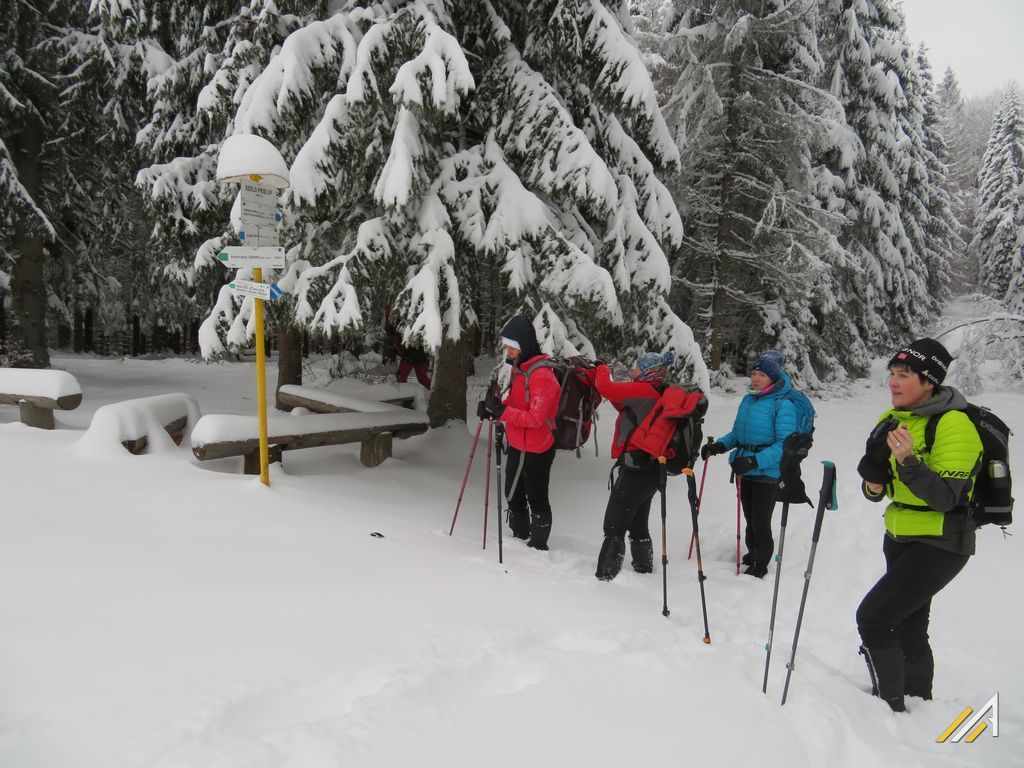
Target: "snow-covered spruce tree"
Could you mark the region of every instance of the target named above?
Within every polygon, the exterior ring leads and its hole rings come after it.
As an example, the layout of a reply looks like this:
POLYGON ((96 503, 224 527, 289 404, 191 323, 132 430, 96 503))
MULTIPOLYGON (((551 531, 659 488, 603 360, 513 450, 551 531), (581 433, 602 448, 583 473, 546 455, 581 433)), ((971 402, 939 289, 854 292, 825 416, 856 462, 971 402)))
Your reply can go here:
POLYGON ((674 183, 687 230, 676 272, 681 277, 680 306, 688 306, 687 319, 702 331, 709 345, 712 368, 726 362, 743 364, 745 357, 772 346, 781 349, 808 384, 862 370, 868 361, 854 325, 845 317, 840 284, 846 258, 833 236, 844 220, 835 211, 843 181, 829 169, 824 160, 847 156, 855 139, 845 128, 841 106, 834 97, 818 86, 824 66, 817 47, 817 4, 811 0, 788 2, 733 0, 697 1, 677 0, 673 31, 682 68, 668 111, 681 146, 681 171, 674 183))
MULTIPOLYGON (((432 423, 465 415, 465 376, 475 327, 488 339, 509 315, 522 310, 534 318, 545 350, 558 354, 595 353, 626 359, 644 348, 674 348, 692 375, 706 382, 706 371, 691 331, 668 307, 669 265, 662 246, 678 243, 683 233, 676 207, 654 171, 676 163, 677 153, 659 110, 649 77, 629 34, 624 2, 489 2, 485 0, 419 0, 415 2, 343 3, 338 13, 296 29, 246 91, 234 120, 237 131, 259 133, 279 146, 304 141, 292 165, 289 270, 279 283, 297 297, 296 318, 323 332, 349 332, 379 326, 385 305, 394 306, 406 341, 439 351, 430 406, 432 423)), ((245 332, 250 313, 222 294, 209 323, 229 322, 229 339, 245 332)))
POLYGON ((938 130, 947 153, 945 157, 939 157, 947 164, 947 173, 944 186, 953 206, 953 211, 957 221, 957 234, 963 244, 955 253, 952 264, 957 284, 963 293, 974 287, 977 271, 969 263, 967 245, 970 241, 976 205, 976 188, 977 174, 983 152, 975 152, 967 138, 966 105, 954 72, 948 66, 937 91, 937 108, 938 130))
MULTIPOLYGON (((136 81, 140 76, 146 87, 146 103, 137 134, 137 150, 143 167, 135 178, 147 201, 147 215, 153 222, 149 252, 153 256, 147 276, 136 280, 136 319, 153 329, 186 325, 210 306, 223 282, 223 268, 196 270, 211 265, 214 254, 224 245, 235 242, 228 215, 238 188, 215 183, 215 172, 220 144, 235 131, 233 119, 244 91, 265 66, 288 34, 325 9, 323 0, 254 0, 244 3, 233 0, 218 0, 202 4, 179 3, 172 0, 92 0, 92 13, 99 18, 124 87, 119 91, 130 120, 135 113, 136 81)), ((273 321, 282 313, 275 307, 268 313, 273 321)))
POLYGON ((971 254, 978 264, 979 288, 986 294, 997 299, 1005 299, 1011 282, 1022 271, 1021 247, 1019 233, 1022 200, 1019 191, 1024 178, 1024 116, 1019 95, 1013 88, 1007 90, 992 125, 987 148, 978 178, 979 194, 974 236, 970 246, 971 254))
POLYGON ((963 250, 965 245, 958 235, 954 207, 946 188, 948 168, 944 160, 947 153, 938 124, 936 98, 926 51, 922 47, 910 64, 904 90, 906 97, 905 107, 899 112, 899 123, 908 143, 906 173, 901 182, 901 209, 905 230, 912 247, 924 263, 927 279, 928 312, 937 316, 952 294, 952 263, 955 252, 963 250))
POLYGON ((847 296, 847 313, 858 325, 860 335, 871 351, 879 352, 907 339, 930 317, 929 278, 925 262, 907 237, 901 204, 910 159, 909 142, 898 117, 907 107, 905 86, 911 78, 902 17, 888 0, 826 0, 822 17, 823 55, 830 64, 827 83, 844 107, 848 123, 861 142, 846 181, 847 224, 839 237, 860 275, 850 287, 856 292, 847 296))

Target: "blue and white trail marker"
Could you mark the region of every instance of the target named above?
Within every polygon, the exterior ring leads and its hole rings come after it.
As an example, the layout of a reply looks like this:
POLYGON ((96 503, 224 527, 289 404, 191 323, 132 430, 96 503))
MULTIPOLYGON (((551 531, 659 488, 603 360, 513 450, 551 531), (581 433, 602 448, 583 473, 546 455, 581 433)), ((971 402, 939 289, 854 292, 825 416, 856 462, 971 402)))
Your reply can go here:
POLYGON ((259 282, 243 280, 235 280, 227 286, 237 295, 256 298, 268 301, 278 298, 283 295, 283 292, 276 283, 270 284, 259 282))

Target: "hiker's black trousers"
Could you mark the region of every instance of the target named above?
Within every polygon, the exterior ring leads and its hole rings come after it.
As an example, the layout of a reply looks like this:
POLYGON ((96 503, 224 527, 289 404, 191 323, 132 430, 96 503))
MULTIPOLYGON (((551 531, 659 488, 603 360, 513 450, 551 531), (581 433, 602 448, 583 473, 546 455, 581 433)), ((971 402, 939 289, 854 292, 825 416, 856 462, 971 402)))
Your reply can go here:
POLYGON ((627 531, 632 539, 650 539, 649 524, 649 517, 652 498, 658 492, 660 470, 656 466, 652 469, 630 469, 619 467, 618 473, 611 490, 606 509, 603 526, 605 536, 623 539, 627 531))
POLYGON ((740 477, 740 496, 745 522, 745 544, 754 564, 767 568, 774 553, 774 543, 772 531, 772 518, 778 487, 775 481, 764 482, 740 477))
POLYGON ((857 611, 856 618, 863 645, 872 650, 899 647, 906 657, 931 655, 927 632, 928 628, 931 599, 955 577, 967 563, 969 556, 951 552, 920 542, 901 543, 885 535, 883 550, 886 562, 886 572, 865 596, 857 611))
POLYGON ((543 453, 523 452, 509 446, 505 466, 505 494, 508 501, 509 524, 514 536, 521 538, 530 538, 531 545, 541 548, 546 547, 552 520, 552 515, 548 492, 551 467, 555 456, 555 445, 543 453), (523 470, 519 473, 520 464, 523 470))

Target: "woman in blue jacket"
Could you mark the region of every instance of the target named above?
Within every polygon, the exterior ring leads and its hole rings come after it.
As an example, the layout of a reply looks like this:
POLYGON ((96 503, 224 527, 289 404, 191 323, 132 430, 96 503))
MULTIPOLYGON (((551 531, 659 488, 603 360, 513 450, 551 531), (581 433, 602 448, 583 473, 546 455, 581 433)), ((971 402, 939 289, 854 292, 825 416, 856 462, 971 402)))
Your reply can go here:
POLYGON ((798 419, 795 405, 785 396, 792 388, 790 379, 783 371, 784 359, 778 351, 768 350, 753 363, 750 374, 751 384, 740 404, 732 430, 717 441, 702 448, 702 459, 731 450, 730 463, 737 480, 746 525, 745 540, 747 552, 741 560, 746 567, 744 573, 760 578, 765 576, 774 551, 771 521, 776 499, 784 441, 797 427, 798 419))

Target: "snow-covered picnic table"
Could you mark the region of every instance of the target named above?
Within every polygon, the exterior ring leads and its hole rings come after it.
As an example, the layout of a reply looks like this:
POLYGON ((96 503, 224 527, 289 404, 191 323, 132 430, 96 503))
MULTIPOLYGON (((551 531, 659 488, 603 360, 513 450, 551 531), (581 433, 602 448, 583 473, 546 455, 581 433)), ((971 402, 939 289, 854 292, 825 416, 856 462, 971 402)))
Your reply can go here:
POLYGON ((81 387, 73 375, 65 371, 45 369, 0 368, 0 404, 20 405, 20 421, 29 426, 47 429, 54 429, 53 410, 73 410, 81 404, 82 398, 81 387))

